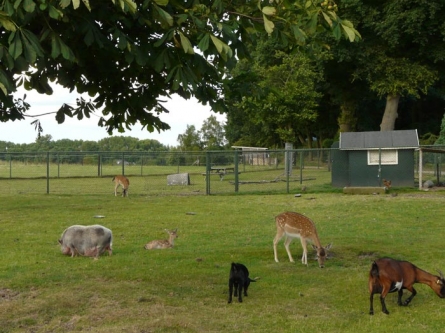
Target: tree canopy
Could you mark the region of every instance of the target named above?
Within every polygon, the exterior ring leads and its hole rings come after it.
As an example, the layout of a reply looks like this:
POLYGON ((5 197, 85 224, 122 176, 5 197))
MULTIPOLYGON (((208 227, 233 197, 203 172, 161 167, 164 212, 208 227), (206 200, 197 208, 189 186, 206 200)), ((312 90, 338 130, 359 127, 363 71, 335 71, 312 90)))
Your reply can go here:
POLYGON ((342 11, 351 18, 363 37, 360 42, 353 45, 341 43, 334 50, 335 57, 329 65, 336 68, 327 73, 333 74, 328 78, 332 83, 332 93, 341 96, 342 112, 342 121, 350 120, 356 123, 356 118, 352 116, 363 97, 370 92, 385 100, 383 113, 380 124, 380 130, 391 130, 395 129, 400 100, 404 98, 411 102, 431 93, 431 89, 443 89, 444 83, 445 45, 443 41, 445 37, 445 25, 442 18, 445 13, 445 3, 441 0, 422 1, 410 0, 377 1, 359 0, 344 0, 341 4, 342 11), (341 70, 342 76, 337 75, 341 70))
POLYGON ((56 113, 57 122, 63 123, 66 117, 76 117, 80 120, 94 112, 102 113, 98 125, 105 127, 110 135, 116 130, 123 133, 138 121, 150 131, 169 129, 168 125, 160 120, 159 115, 168 111, 162 103, 174 93, 187 99, 194 95, 201 104, 209 104, 215 112, 224 110, 223 97, 220 93, 221 82, 226 69, 232 67, 238 59, 247 57, 246 43, 260 34, 268 34, 289 48, 306 43, 313 36, 322 31, 330 31, 335 38, 345 37, 351 41, 357 40, 359 35, 350 22, 337 16, 337 6, 331 1, 289 1, 285 0, 257 1, 202 0, 198 1, 158 0, 146 0, 135 2, 131 0, 63 0, 54 2, 43 0, 3 0, 0 5, 0 121, 22 120, 31 106, 26 103, 26 98, 13 98, 16 88, 23 85, 27 90, 35 90, 43 94, 52 94, 51 81, 80 94, 87 93, 91 99, 78 98, 75 106, 63 104, 56 113))
MULTIPOLYGON (((317 106, 321 95, 316 88, 317 83, 322 79, 321 71, 316 68, 311 60, 304 53, 288 54, 277 50, 267 42, 259 43, 253 53, 254 63, 240 62, 236 70, 232 71, 232 77, 227 80, 226 98, 231 107, 227 114, 229 119, 240 117, 239 113, 244 113, 244 122, 250 122, 255 128, 254 132, 246 130, 240 130, 236 140, 241 142, 259 139, 259 141, 246 143, 250 145, 273 146, 281 146, 285 142, 294 142, 302 137, 306 138, 308 133, 308 125, 317 119, 317 106), (263 62, 262 58, 266 58, 263 62)), ((235 122, 230 122, 231 126, 236 126, 235 122)))
MULTIPOLYGON (((445 106, 444 88, 445 58, 445 25, 442 18, 445 13, 445 3, 441 0, 424 1, 408 0, 374 1, 364 0, 342 0, 339 4, 340 11, 354 22, 362 37, 357 43, 350 43, 343 39, 333 44, 330 35, 319 35, 318 45, 331 44, 330 48, 317 48, 314 44, 299 48, 300 53, 282 48, 281 44, 273 44, 270 48, 260 49, 258 40, 249 45, 253 60, 246 66, 242 61, 230 73, 225 94, 226 100, 231 104, 226 127, 227 138, 231 144, 250 146, 283 146, 283 140, 288 140, 296 145, 312 147, 311 139, 316 138, 318 146, 322 146, 325 139, 334 139, 339 131, 366 131, 404 129, 418 129, 420 137, 438 133, 445 106), (323 80, 317 79, 298 88, 299 93, 286 92, 285 88, 270 80, 255 69, 262 70, 269 75, 277 68, 276 49, 284 51, 288 56, 294 58, 306 56, 312 67, 317 66, 315 71, 323 76, 323 80), (277 127, 280 120, 289 125, 289 129, 298 135, 284 139, 282 128, 277 127), (310 118, 302 119, 302 103, 314 102, 310 118), (280 102, 272 111, 270 99, 263 94, 267 90, 272 93, 271 97, 280 102), (282 109, 285 105, 289 106, 287 115, 294 117, 294 121, 283 117, 282 109), (281 99, 283 95, 293 99, 292 103, 287 104, 281 99), (321 98, 314 98, 317 91, 321 98), (269 107, 269 112, 261 113, 269 107), (262 86, 268 89, 258 89, 262 86)), ((279 75, 282 79, 293 72, 288 70, 279 75)), ((299 70, 303 71, 303 66, 299 65, 299 70)))

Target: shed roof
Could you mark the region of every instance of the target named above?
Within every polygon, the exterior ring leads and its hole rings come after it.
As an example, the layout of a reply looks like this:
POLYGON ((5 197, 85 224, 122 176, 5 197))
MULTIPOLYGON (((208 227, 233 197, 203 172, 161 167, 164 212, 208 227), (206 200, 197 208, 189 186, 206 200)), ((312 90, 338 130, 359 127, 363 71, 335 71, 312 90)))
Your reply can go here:
POLYGON ((345 150, 357 150, 377 148, 399 148, 412 149, 420 147, 417 132, 417 130, 398 130, 396 131, 380 131, 358 132, 344 132, 340 133, 340 139, 339 148, 345 150))

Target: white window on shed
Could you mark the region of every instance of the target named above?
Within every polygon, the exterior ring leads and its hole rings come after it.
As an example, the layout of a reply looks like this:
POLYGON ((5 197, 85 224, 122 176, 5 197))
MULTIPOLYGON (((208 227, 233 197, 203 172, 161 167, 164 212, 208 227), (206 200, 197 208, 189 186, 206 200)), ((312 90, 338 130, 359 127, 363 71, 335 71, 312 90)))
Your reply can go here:
POLYGON ((394 149, 387 149, 383 150, 384 149, 380 150, 368 150, 368 165, 379 165, 379 156, 381 159, 381 165, 397 165, 398 163, 398 150, 394 149))

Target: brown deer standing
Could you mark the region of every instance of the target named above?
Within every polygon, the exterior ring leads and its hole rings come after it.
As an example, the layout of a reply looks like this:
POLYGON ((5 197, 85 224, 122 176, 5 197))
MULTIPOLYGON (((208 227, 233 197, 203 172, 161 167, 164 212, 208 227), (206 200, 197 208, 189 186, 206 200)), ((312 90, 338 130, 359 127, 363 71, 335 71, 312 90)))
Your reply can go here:
POLYGON ((277 232, 273 242, 275 262, 279 262, 277 254, 277 244, 285 235, 286 237, 284 244, 290 261, 294 262, 289 248, 290 244, 294 238, 300 238, 301 244, 303 249, 302 262, 303 264, 307 265, 307 242, 308 240, 313 242, 312 246, 316 251, 320 269, 324 267, 324 262, 327 256, 327 252, 331 247, 331 243, 324 247, 321 245, 314 222, 304 215, 294 212, 284 212, 275 217, 277 232))
POLYGON ((111 180, 115 182, 115 196, 117 196, 117 189, 120 185, 122 188, 122 197, 128 196, 128 191, 130 183, 127 177, 126 177, 122 175, 118 175, 116 176, 111 180))
POLYGON ((154 240, 148 243, 143 247, 148 250, 155 249, 161 249, 172 248, 174 245, 174 240, 178 237, 177 233, 177 229, 173 230, 169 230, 165 229, 165 230, 169 235, 169 239, 167 240, 154 240))

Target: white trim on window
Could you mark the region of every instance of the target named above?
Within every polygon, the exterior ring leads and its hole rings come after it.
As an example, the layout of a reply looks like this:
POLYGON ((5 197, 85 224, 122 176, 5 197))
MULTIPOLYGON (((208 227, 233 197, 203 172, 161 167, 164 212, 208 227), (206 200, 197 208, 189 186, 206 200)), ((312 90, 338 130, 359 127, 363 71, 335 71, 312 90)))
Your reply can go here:
POLYGON ((381 165, 398 165, 398 150, 394 149, 385 149, 380 150, 381 154, 380 154, 378 149, 374 149, 376 150, 368 150, 368 155, 367 153, 368 159, 368 165, 379 165, 379 154, 381 159, 381 165))

